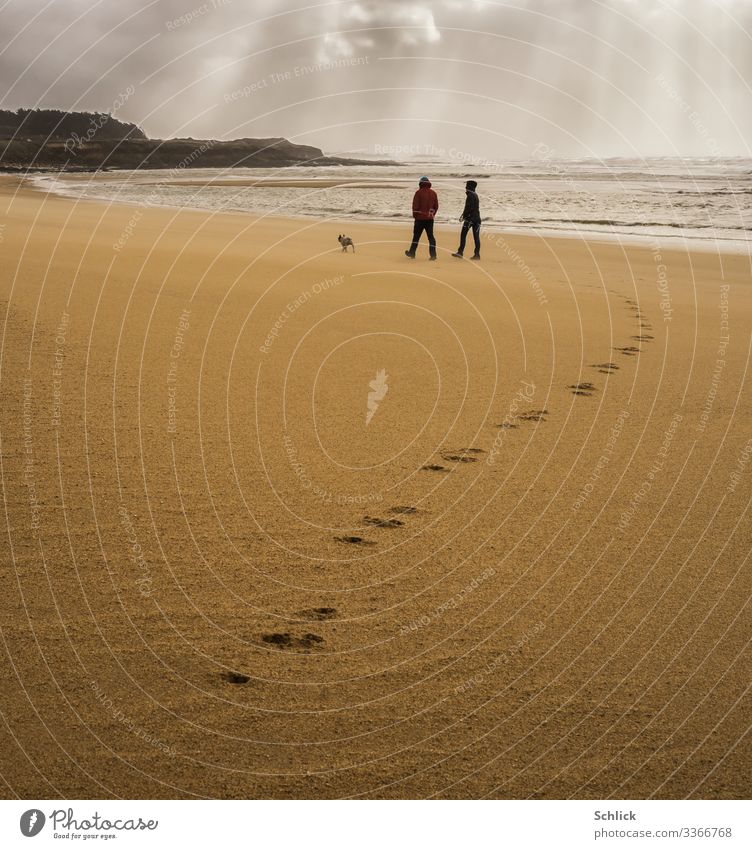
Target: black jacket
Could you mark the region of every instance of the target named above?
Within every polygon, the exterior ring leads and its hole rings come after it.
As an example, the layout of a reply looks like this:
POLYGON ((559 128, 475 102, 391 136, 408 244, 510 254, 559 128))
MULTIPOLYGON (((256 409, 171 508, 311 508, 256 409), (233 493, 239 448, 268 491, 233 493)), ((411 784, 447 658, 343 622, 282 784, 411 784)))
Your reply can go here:
POLYGON ((466 202, 461 216, 463 220, 467 220, 477 224, 481 222, 479 207, 479 199, 478 194, 474 191, 466 190, 466 202))

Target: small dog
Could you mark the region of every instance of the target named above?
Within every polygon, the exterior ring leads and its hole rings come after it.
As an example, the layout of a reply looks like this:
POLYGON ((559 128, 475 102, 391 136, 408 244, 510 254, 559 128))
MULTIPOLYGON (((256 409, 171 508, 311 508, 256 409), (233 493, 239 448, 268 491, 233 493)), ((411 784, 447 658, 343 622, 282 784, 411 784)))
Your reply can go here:
POLYGON ((351 246, 353 250, 353 254, 355 251, 355 247, 354 243, 350 237, 343 235, 339 235, 338 240, 342 247, 343 252, 347 252, 348 246, 351 246))

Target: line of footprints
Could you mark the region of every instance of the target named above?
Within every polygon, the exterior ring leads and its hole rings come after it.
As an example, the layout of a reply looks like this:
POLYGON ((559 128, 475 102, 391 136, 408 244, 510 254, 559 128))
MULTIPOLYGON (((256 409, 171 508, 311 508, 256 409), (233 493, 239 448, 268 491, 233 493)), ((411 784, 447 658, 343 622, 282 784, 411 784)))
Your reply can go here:
MULTIPOLYGON (((267 647, 306 653, 322 647, 325 641, 321 635, 308 631, 298 635, 287 631, 261 634, 261 642, 267 647)), ((398 505, 389 509, 390 516, 386 518, 367 515, 362 520, 364 525, 375 529, 389 531, 404 527, 408 517, 421 513, 415 506, 398 505)), ((530 409, 515 416, 513 421, 506 421, 495 426, 501 429, 518 429, 524 422, 547 422, 548 409, 530 409)), ((469 447, 440 454, 443 462, 460 465, 477 462, 484 449, 469 447)), ((628 308, 638 322, 640 332, 630 338, 640 343, 649 343, 655 338, 645 331, 653 330, 634 300, 623 298, 628 308)), ((316 607, 298 611, 294 614, 302 621, 319 622, 337 619, 338 611, 333 607, 316 607)), ((338 543, 361 547, 374 547, 378 542, 356 535, 342 535, 334 538, 338 543)), ((599 389, 591 382, 580 382, 567 387, 575 396, 593 396, 599 389)), ((236 686, 250 682, 250 676, 234 671, 226 671, 220 674, 223 681, 236 686)), ((590 367, 605 375, 612 375, 619 370, 619 366, 612 362, 592 364, 590 367)), ((421 466, 421 471, 432 473, 448 473, 450 468, 437 462, 421 466)), ((633 344, 613 349, 624 356, 633 357, 643 350, 633 344)))
MULTIPOLYGON (((623 298, 629 310, 637 320, 640 332, 631 336, 631 339, 641 343, 648 343, 654 340, 653 336, 645 332, 652 330, 652 326, 646 321, 636 301, 628 298, 623 298)), ((568 386, 574 395, 585 396, 591 396, 598 391, 596 386, 591 382, 580 382, 568 386)), ((611 362, 590 365, 601 374, 611 375, 619 370, 619 365, 611 362)), ((617 347, 613 349, 624 356, 633 357, 642 352, 642 348, 632 345, 617 347)))
MULTIPOLYGON (((420 511, 412 506, 406 506, 403 505, 390 508, 391 518, 382 518, 370 516, 363 517, 363 524, 369 526, 382 529, 396 529, 404 526, 405 522, 404 518, 397 518, 397 516, 403 517, 416 514, 420 511)), ((339 542, 351 545, 366 546, 372 546, 377 545, 375 541, 365 539, 359 536, 338 536, 334 538, 339 542)))
MULTIPOLYGON (((261 634, 261 642, 266 646, 276 649, 307 653, 318 648, 322 648, 325 641, 324 637, 314 632, 307 631, 299 635, 287 631, 261 634)), ((404 526, 405 522, 403 517, 419 514, 418 508, 411 506, 401 505, 390 508, 391 518, 364 516, 363 524, 382 529, 396 529, 404 526)), ((304 609, 294 613, 297 618, 311 622, 320 622, 336 619, 338 615, 337 608, 325 606, 304 609)), ((376 542, 357 536, 336 536, 336 540, 341 543, 360 546, 375 546, 376 542)), ((222 673, 222 680, 231 684, 246 684, 251 678, 240 673, 230 671, 222 673)))

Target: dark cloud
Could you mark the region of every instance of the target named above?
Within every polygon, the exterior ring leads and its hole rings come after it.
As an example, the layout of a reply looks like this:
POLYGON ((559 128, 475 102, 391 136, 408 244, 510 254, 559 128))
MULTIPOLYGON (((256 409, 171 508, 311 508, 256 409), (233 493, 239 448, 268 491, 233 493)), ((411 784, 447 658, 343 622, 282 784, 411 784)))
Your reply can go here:
POLYGON ((371 149, 411 144, 420 149, 436 148, 496 158, 527 155, 541 142, 562 155, 748 154, 752 134, 751 51, 752 11, 747 0, 662 0, 520 0, 510 3, 445 0, 353 0, 313 6, 296 0, 175 0, 100 2, 85 0, 7 0, 0 12, 0 73, 3 107, 46 106, 107 110, 129 86, 134 89, 117 115, 140 123, 151 136, 202 136, 285 135, 332 150, 371 149))

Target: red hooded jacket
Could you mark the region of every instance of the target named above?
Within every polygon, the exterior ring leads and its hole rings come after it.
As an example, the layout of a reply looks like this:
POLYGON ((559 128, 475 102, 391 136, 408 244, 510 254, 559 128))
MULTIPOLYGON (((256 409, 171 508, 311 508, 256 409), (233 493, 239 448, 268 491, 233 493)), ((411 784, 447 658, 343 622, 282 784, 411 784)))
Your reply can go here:
POLYGON ((435 191, 431 187, 431 182, 423 182, 415 193, 412 206, 414 218, 420 220, 430 220, 434 218, 439 206, 438 197, 435 191))

